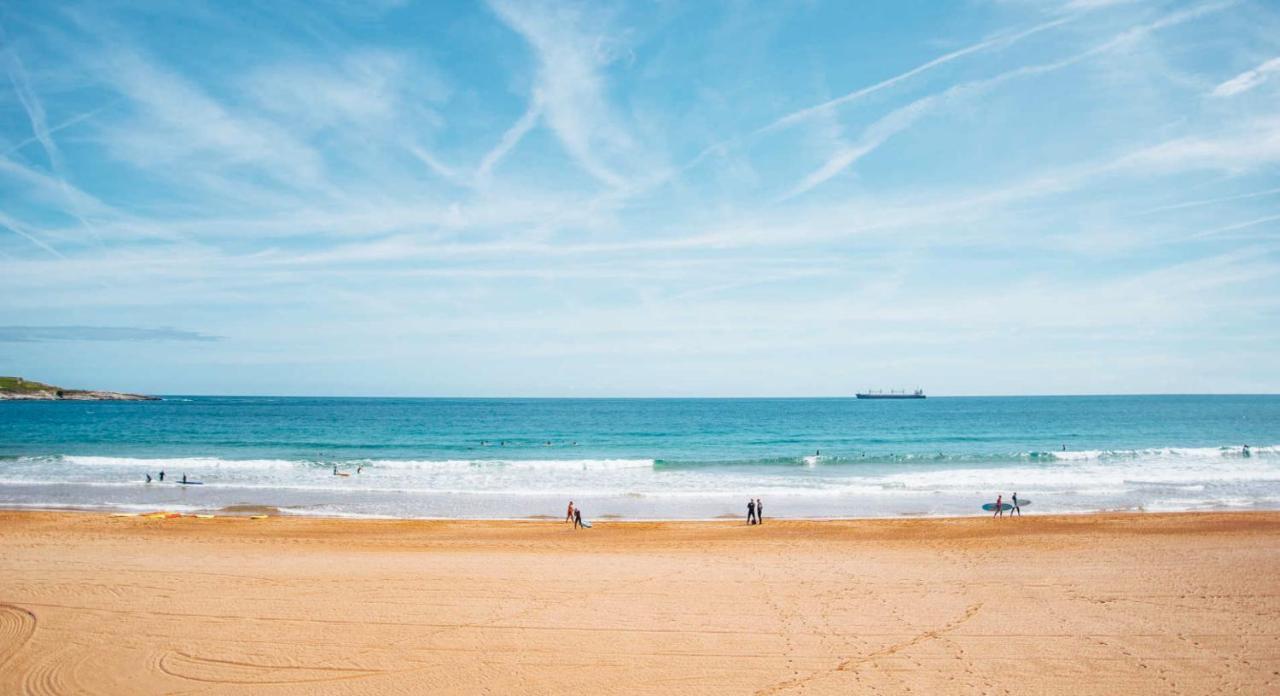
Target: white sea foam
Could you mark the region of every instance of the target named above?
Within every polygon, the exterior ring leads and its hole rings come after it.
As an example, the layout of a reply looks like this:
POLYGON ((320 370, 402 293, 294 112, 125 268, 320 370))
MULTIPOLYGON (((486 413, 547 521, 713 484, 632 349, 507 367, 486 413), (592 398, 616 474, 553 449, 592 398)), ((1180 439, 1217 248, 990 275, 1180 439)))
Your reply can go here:
POLYGON ((207 457, 143 458, 73 455, 65 455, 57 458, 20 458, 19 462, 59 462, 76 466, 99 467, 124 467, 142 470, 269 469, 327 468, 337 465, 342 471, 359 466, 375 469, 453 470, 483 468, 588 471, 653 468, 654 459, 461 459, 439 460, 395 460, 373 459, 333 461, 270 459, 228 459, 207 457))
POLYGON ((594 501, 597 512, 691 516, 737 513, 743 498, 752 494, 774 501, 774 510, 823 515, 971 512, 1001 491, 1036 500, 1037 511, 1074 512, 1102 509, 1203 509, 1280 507, 1280 446, 1258 445, 1247 458, 1237 446, 989 455, 974 454, 901 456, 880 458, 801 457, 739 462, 693 462, 662 464, 647 458, 522 459, 370 459, 330 461, 272 458, 66 456, 22 457, 0 460, 0 504, 129 509, 181 504, 215 508, 230 504, 252 503, 356 515, 409 516, 498 516, 544 512, 558 500, 594 501), (168 471, 166 484, 145 485, 143 476, 168 471), (170 484, 183 473, 205 484, 188 487, 170 484), (333 477, 329 469, 336 465, 351 476, 333 477))

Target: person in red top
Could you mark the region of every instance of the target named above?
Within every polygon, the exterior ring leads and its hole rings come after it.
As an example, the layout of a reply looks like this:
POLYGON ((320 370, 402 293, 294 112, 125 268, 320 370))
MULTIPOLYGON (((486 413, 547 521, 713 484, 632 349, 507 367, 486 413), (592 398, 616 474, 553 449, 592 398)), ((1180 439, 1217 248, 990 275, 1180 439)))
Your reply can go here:
POLYGON ((573 501, 570 501, 568 505, 566 518, 565 521, 566 523, 572 521, 574 517, 575 510, 573 501))
POLYGON ((995 506, 995 512, 992 517, 1003 516, 1002 494, 998 494, 997 500, 995 506))

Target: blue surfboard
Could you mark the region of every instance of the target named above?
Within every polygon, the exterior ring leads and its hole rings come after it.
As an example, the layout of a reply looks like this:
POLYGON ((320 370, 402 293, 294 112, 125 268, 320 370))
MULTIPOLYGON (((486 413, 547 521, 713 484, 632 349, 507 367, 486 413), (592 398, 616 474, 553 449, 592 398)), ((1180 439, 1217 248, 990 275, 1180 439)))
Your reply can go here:
MULTIPOLYGON (((989 503, 982 505, 982 509, 986 511, 990 511, 994 512, 997 508, 995 503, 989 503)), ((1006 511, 1011 510, 1013 506, 1008 503, 1002 503, 1000 509, 1006 511)))

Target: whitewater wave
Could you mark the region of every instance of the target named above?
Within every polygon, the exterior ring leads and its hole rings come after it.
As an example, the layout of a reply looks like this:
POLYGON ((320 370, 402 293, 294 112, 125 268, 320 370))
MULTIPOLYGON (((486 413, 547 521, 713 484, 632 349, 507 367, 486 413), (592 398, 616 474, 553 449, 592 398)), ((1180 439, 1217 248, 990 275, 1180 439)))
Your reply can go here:
POLYGON ((676 470, 683 469, 712 469, 720 467, 779 467, 838 468, 865 465, 973 466, 1019 464, 1048 465, 1066 463, 1112 463, 1139 460, 1162 462, 1224 460, 1274 460, 1280 457, 1280 445, 1262 445, 1250 447, 1248 456, 1240 445, 1211 447, 1167 447, 1111 450, 1035 451, 996 453, 850 453, 743 459, 680 460, 643 458, 514 459, 510 458, 404 459, 351 458, 341 459, 226 458, 207 456, 175 457, 141 457, 78 455, 23 456, 0 458, 20 465, 59 464, 78 467, 129 468, 144 470, 244 470, 357 468, 392 470, 472 470, 479 469, 514 470, 604 471, 630 469, 676 470))
POLYGON ((361 459, 327 460, 253 459, 228 459, 208 457, 147 458, 73 455, 64 455, 56 457, 23 457, 16 460, 21 463, 59 463, 87 467, 109 467, 132 468, 146 471, 157 470, 192 471, 214 469, 268 470, 273 469, 328 469, 336 466, 343 471, 359 467, 374 469, 433 470, 462 470, 482 468, 525 470, 583 470, 590 471, 647 468, 652 468, 656 461, 652 459, 570 459, 560 460, 546 459, 536 460, 498 459, 404 460, 361 459))

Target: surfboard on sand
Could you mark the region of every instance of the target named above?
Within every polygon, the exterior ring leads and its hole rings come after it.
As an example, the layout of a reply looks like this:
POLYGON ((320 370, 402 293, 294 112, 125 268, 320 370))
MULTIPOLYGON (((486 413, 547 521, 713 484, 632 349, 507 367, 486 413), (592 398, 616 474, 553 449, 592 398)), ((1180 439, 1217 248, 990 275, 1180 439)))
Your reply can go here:
MULTIPOLYGON (((982 505, 982 509, 986 511, 991 511, 993 512, 997 510, 995 503, 989 503, 982 505)), ((1008 503, 1002 503, 1000 509, 1006 511, 1010 510, 1014 507, 1008 503)))
POLYGON ((581 521, 581 526, 585 528, 591 528, 592 524, 588 521, 581 521))

